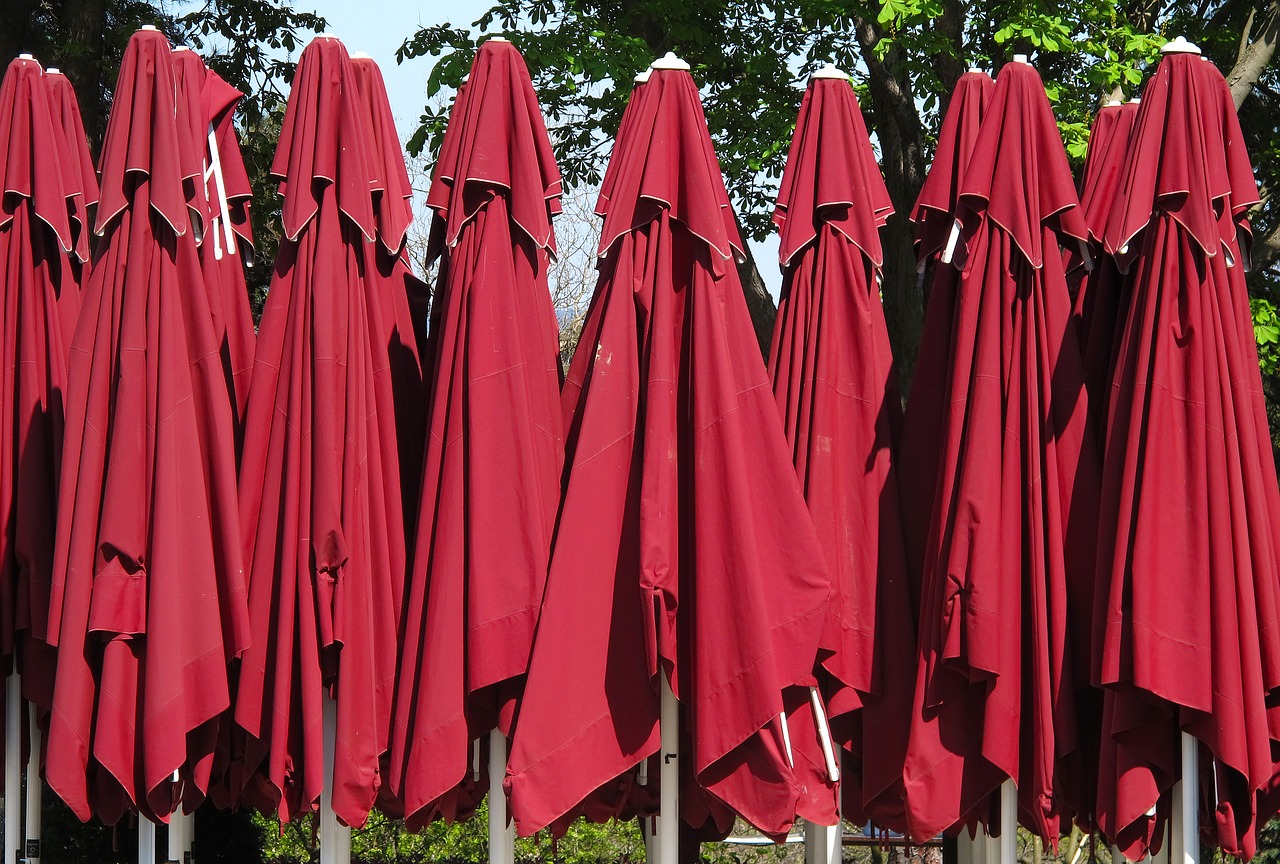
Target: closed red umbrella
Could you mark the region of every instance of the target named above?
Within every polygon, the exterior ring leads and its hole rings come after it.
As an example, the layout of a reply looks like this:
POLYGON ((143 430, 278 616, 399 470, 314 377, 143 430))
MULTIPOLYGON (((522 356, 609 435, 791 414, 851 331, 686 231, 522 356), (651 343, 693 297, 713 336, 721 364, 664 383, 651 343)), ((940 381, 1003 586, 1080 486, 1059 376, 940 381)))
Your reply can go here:
MULTIPOLYGON (((950 317, 952 331, 942 393, 916 392, 914 400, 942 397, 941 406, 923 406, 927 416, 941 417, 941 457, 925 542, 915 708, 905 769, 908 820, 912 836, 921 840, 959 822, 980 821, 994 828, 993 794, 1007 778, 1017 782, 1019 820, 1053 843, 1065 813, 1062 788, 1077 744, 1067 623, 1068 593, 1079 589, 1080 551, 1092 545, 1090 488, 1076 480, 1093 468, 1082 448, 1086 442, 1082 373, 1058 239, 1085 236, 1067 160, 1040 78, 1026 62, 1012 62, 1002 69, 958 191, 965 262, 950 309, 932 299, 929 314, 950 317)), ((1013 827, 1004 822, 999 833, 1009 839, 1013 827)), ((904 448, 904 463, 918 457, 904 448)))
POLYGON ((248 735, 243 765, 253 774, 244 797, 261 810, 276 810, 283 819, 318 808, 327 756, 323 740, 325 699, 336 699, 331 808, 347 826, 364 822, 383 781, 381 764, 387 746, 404 569, 404 541, 398 466, 385 445, 394 420, 386 321, 368 278, 377 226, 372 193, 380 191, 371 153, 372 131, 346 49, 333 37, 320 36, 302 51, 271 173, 282 179, 284 234, 261 323, 247 413, 242 476, 241 511, 250 563, 250 607, 253 641, 241 664, 234 720, 248 735))
POLYGON ((64 428, 68 347, 64 343, 61 294, 79 291, 68 271, 77 266, 69 208, 73 203, 59 167, 64 144, 37 61, 20 58, 11 62, 0 85, 0 215, 0 652, 6 669, 21 676, 23 696, 49 709, 54 656, 44 642, 51 579, 58 483, 64 428))
POLYGON ((784 687, 810 682, 830 589, 822 555, 803 501, 739 286, 733 257, 740 244, 693 79, 665 61, 641 87, 612 160, 619 164, 610 197, 601 203, 600 279, 565 386, 567 481, 538 631, 506 781, 518 830, 528 835, 570 811, 604 784, 612 784, 659 748, 659 692, 666 677, 685 710, 686 764, 680 815, 690 826, 726 833, 735 811, 770 835, 788 830, 800 796, 777 723, 784 687))
POLYGON ((405 241, 413 218, 412 199, 413 194, 381 71, 369 56, 357 54, 351 59, 356 83, 370 117, 373 134, 370 156, 382 190, 375 194, 376 240, 369 278, 373 295, 382 305, 382 318, 388 324, 387 345, 395 406, 394 437, 400 468, 406 526, 412 526, 417 508, 426 422, 422 405, 426 395, 415 318, 428 304, 431 290, 413 274, 405 241))
MULTIPOLYGON (((858 823, 870 818, 883 825, 903 830, 902 771, 912 694, 914 626, 893 457, 901 410, 888 336, 878 292, 883 259, 878 231, 893 210, 852 87, 844 74, 812 80, 802 103, 773 218, 781 231, 780 254, 784 278, 768 367, 793 458, 832 576, 832 595, 822 640, 821 680, 835 740, 848 751, 842 783, 845 815, 858 823)), ((812 754, 818 743, 812 736, 791 736, 812 754)))
POLYGON ((563 459, 558 330, 548 286, 548 267, 555 250, 550 215, 559 211, 560 177, 525 63, 511 43, 489 39, 478 51, 466 88, 450 116, 451 142, 436 166, 427 204, 434 209, 440 272, 433 301, 429 371, 433 384, 417 540, 409 582, 392 745, 392 784, 403 797, 409 826, 468 815, 486 792, 488 771, 473 763, 472 744, 496 728, 510 735, 541 605, 560 490, 563 459))
POLYGON ((98 202, 98 183, 74 89, 67 77, 54 68, 48 68, 43 78, 50 100, 50 110, 62 136, 63 146, 59 147, 58 166, 61 172, 63 189, 67 196, 74 253, 68 260, 69 265, 63 272, 63 287, 58 293, 58 304, 63 327, 63 345, 69 350, 79 312, 81 288, 87 276, 92 226, 88 209, 98 202))
POLYGON ((912 610, 919 610, 920 573, 942 456, 943 420, 947 402, 948 358, 952 356, 953 323, 960 270, 951 261, 961 264, 964 250, 946 250, 958 211, 960 182, 973 152, 995 82, 984 72, 972 70, 959 77, 940 128, 934 158, 911 215, 915 233, 920 284, 930 286, 918 357, 902 428, 901 457, 896 463, 902 492, 904 524, 913 598, 912 610), (943 251, 952 251, 946 263, 938 261, 943 251))
POLYGON ((240 532, 236 513, 234 425, 184 191, 192 158, 182 151, 169 45, 159 32, 143 29, 131 38, 124 57, 101 159, 102 194, 95 229, 100 234, 70 357, 66 440, 61 479, 49 638, 59 649, 48 741, 47 780, 82 820, 94 813, 110 823, 128 808, 164 820, 182 799, 194 804, 205 792, 218 715, 228 707, 227 663, 246 645, 247 629, 240 532))
POLYGON ((1105 453, 1095 615, 1094 676, 1107 688, 1099 821, 1128 857, 1141 857, 1160 824, 1146 814, 1179 776, 1179 730, 1191 734, 1210 757, 1203 795, 1216 809, 1217 844, 1230 854, 1252 857, 1258 828, 1275 809, 1257 796, 1273 777, 1277 725, 1271 708, 1280 678, 1280 499, 1267 424, 1245 280, 1249 231, 1246 214, 1259 197, 1228 85, 1213 65, 1190 53, 1165 56, 1145 89, 1104 242, 1127 275, 1128 308, 1117 349, 1105 453))
POLYGON ((252 233, 248 209, 252 196, 233 121, 235 106, 244 95, 211 70, 194 51, 180 49, 173 52, 174 69, 187 119, 183 128, 189 151, 199 157, 200 179, 188 186, 189 201, 200 210, 201 233, 199 243, 204 284, 209 295, 221 360, 229 382, 238 427, 242 425, 252 367, 255 333, 243 266, 251 253, 252 233))

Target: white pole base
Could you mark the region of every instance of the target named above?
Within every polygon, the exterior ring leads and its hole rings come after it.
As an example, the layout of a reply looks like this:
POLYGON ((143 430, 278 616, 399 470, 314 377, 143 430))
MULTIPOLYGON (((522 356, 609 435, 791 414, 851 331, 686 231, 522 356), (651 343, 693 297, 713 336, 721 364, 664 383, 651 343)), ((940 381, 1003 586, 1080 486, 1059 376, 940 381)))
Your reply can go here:
POLYGON ((1197 796, 1199 785, 1198 758, 1198 742, 1194 737, 1182 731, 1180 735, 1181 753, 1181 776, 1172 789, 1173 805, 1170 823, 1170 841, 1167 845, 1170 864, 1199 864, 1200 858, 1197 796))
POLYGON ((842 839, 842 830, 840 825, 826 827, 805 819, 805 864, 839 864, 843 860, 842 839))
POLYGON ((28 704, 28 723, 30 751, 26 771, 25 839, 23 854, 28 864, 38 864, 41 853, 42 807, 42 782, 40 772, 40 756, 42 749, 42 733, 37 722, 37 711, 35 705, 28 704))
POLYGON ((323 705, 323 719, 324 779, 321 795, 319 816, 320 864, 351 864, 351 828, 339 824, 332 804, 332 791, 334 783, 334 763, 336 743, 337 709, 336 702, 326 695, 322 697, 323 705))
POLYGON ((1000 807, 1001 829, 1000 841, 998 846, 999 864, 1017 864, 1017 830, 1018 824, 1016 783, 1011 779, 1005 781, 1000 788, 1000 807))
POLYGON ((653 864, 679 864, 679 704, 671 688, 667 675, 664 670, 661 675, 660 730, 661 739, 660 760, 660 803, 659 816, 654 819, 654 842, 648 846, 648 860, 653 864))
POLYGON ((489 734, 489 789, 488 798, 489 858, 490 864, 514 864, 515 829, 508 819, 506 796, 503 785, 508 757, 507 739, 500 730, 494 729, 489 734))
POLYGON ((24 710, 21 695, 21 677, 16 671, 6 678, 4 758, 5 762, 4 786, 3 855, 2 864, 15 860, 22 855, 22 773, 21 742, 24 710))
POLYGON ((137 824, 138 832, 138 851, 137 858, 138 864, 156 864, 157 858, 156 824, 144 816, 139 815, 137 824))

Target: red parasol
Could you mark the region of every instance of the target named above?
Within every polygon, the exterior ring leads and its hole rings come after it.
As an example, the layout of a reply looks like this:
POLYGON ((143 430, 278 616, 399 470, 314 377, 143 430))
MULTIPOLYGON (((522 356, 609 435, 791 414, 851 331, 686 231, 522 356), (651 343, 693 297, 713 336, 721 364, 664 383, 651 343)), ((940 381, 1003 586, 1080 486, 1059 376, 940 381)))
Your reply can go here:
POLYGON ((810 682, 830 589, 821 552, 800 492, 732 260, 739 241, 694 82, 687 72, 659 67, 637 93, 612 159, 618 169, 598 210, 604 217, 600 278, 565 387, 567 485, 555 541, 545 600, 506 780, 518 831, 528 834, 563 816, 604 784, 627 785, 623 775, 659 749, 659 692, 666 678, 685 709, 690 771, 683 780, 681 817, 687 824, 724 834, 736 812, 771 835, 787 831, 800 793, 783 749, 779 725, 784 687, 810 682))
POLYGON ((74 89, 70 81, 54 67, 45 70, 43 81, 49 95, 52 116, 62 136, 58 162, 64 191, 68 197, 74 255, 67 259, 69 265, 63 273, 63 286, 58 295, 59 312, 62 322, 64 348, 69 350, 79 312, 81 288, 87 276, 92 226, 87 209, 98 202, 98 182, 74 89))
POLYGON ((191 161, 180 142, 181 105, 176 102, 168 42, 158 31, 144 29, 133 36, 126 48, 102 155, 97 248, 70 357, 66 442, 60 492, 49 638, 59 648, 48 742, 47 781, 80 817, 115 821, 129 807, 164 821, 181 799, 191 806, 205 793, 218 715, 228 707, 227 663, 248 641, 241 541, 236 511, 234 427, 191 221, 183 189, 191 161))
POLYGON ((952 95, 940 129, 935 155, 910 217, 915 226, 919 279, 922 286, 928 278, 931 285, 911 393, 903 422, 900 452, 905 456, 896 463, 904 508, 904 524, 913 598, 912 609, 919 609, 921 561, 933 506, 942 455, 943 419, 947 400, 948 360, 952 355, 953 321, 959 278, 959 269, 938 259, 947 248, 959 208, 959 190, 965 168, 971 158, 995 83, 985 72, 973 70, 961 76, 952 95))
POLYGON ((411 200, 413 194, 381 71, 369 56, 357 54, 351 58, 355 81, 372 123, 373 139, 370 154, 382 190, 375 194, 376 233, 378 240, 373 251, 373 266, 367 274, 375 297, 382 303, 381 317, 389 325, 387 346, 395 407, 395 436, 407 529, 414 524, 421 476, 425 431, 425 413, 422 406, 426 397, 415 316, 429 304, 430 288, 412 273, 405 241, 413 217, 411 200))
POLYGON ((1117 346, 1104 468, 1094 635, 1095 680, 1107 688, 1098 821, 1129 858, 1142 857, 1160 820, 1147 814, 1179 774, 1179 730, 1191 734, 1212 757, 1209 779, 1219 846, 1247 859, 1255 853, 1257 828, 1275 808, 1257 797, 1272 778, 1277 726, 1272 707, 1280 680, 1280 497, 1270 443, 1245 279, 1249 230, 1245 214, 1260 199, 1228 86, 1213 64, 1186 53, 1166 56, 1145 89, 1104 242, 1127 275, 1128 311, 1117 346))
MULTIPOLYGON (((878 231, 893 210, 852 87, 842 72, 810 82, 801 107, 773 219, 781 231, 780 257, 785 274, 768 366, 798 474, 831 572, 833 590, 823 637, 822 681, 835 740, 849 750, 843 782, 844 814, 855 822, 874 821, 903 831, 902 770, 912 698, 914 627, 893 458, 900 406, 887 331, 878 295, 882 254, 878 231)), ((815 749, 813 736, 796 736, 791 738, 815 749)))
POLYGON ((392 748, 392 784, 403 795, 408 823, 416 828, 439 816, 451 820, 471 813, 485 792, 488 772, 473 762, 472 743, 496 727, 509 736, 541 604, 559 497, 563 455, 558 330, 547 282, 554 241, 550 215, 559 211, 560 177, 525 63, 511 43, 490 39, 478 51, 463 98, 454 103, 449 146, 437 164, 427 203, 435 210, 433 249, 442 254, 430 328, 433 350, 428 366, 433 382, 417 544, 408 589, 392 748))
POLYGON ((65 144, 36 60, 19 58, 11 62, 0 85, 0 203, 0 479, 0 652, 5 668, 21 675, 23 696, 48 710, 52 697, 53 655, 45 643, 64 421, 68 347, 64 342, 62 295, 79 291, 69 271, 77 269, 69 207, 75 204, 59 169, 65 144))
MULTIPOLYGON (((1090 488, 1077 486, 1077 470, 1086 478, 1093 465, 1081 452, 1086 436, 1082 373, 1058 240, 1085 236, 1065 153, 1039 75, 1026 63, 1012 62, 1002 69, 958 191, 965 262, 950 309, 934 298, 928 314, 950 318, 952 331, 942 392, 918 391, 912 400, 941 399, 941 405, 923 405, 923 416, 940 418, 941 460, 930 514, 920 520, 929 526, 924 554, 916 703, 905 770, 910 835, 921 840, 959 822, 977 820, 994 827, 993 794, 1007 778, 1016 779, 1020 819, 1049 842, 1056 842, 1064 813, 1063 786, 1076 740, 1067 616, 1069 581, 1081 572, 1075 556, 1092 545, 1090 488)), ((904 448, 905 463, 919 455, 904 448)), ((1001 835, 1013 836, 1006 822, 1001 835)))
POLYGON ((255 335, 244 270, 252 241, 249 207, 252 196, 233 121, 235 106, 244 95, 207 67, 195 52, 177 48, 173 53, 174 72, 187 120, 181 129, 189 152, 198 157, 201 176, 187 183, 189 203, 201 209, 200 257, 221 357, 228 380, 238 426, 242 424, 252 367, 255 335))
POLYGON ((346 49, 333 37, 320 36, 301 54, 272 171, 282 181, 285 232, 261 324, 247 413, 242 475, 254 481, 241 486, 241 508, 250 560, 250 603, 253 643, 241 666, 234 719, 249 734, 244 766, 255 773, 244 794, 260 810, 276 809, 284 820, 317 807, 324 781, 323 717, 327 697, 337 700, 331 808, 346 825, 363 825, 382 782, 380 763, 387 748, 404 568, 404 545, 399 468, 384 442, 395 439, 387 324, 367 278, 377 227, 373 196, 379 189, 372 151, 373 133, 346 49))

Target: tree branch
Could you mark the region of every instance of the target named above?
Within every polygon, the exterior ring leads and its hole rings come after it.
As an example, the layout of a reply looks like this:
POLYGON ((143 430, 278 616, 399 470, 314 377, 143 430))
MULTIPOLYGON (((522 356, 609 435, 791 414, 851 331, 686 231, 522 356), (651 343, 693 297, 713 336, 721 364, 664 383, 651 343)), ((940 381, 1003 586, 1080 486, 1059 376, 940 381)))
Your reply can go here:
POLYGON ((1250 29, 1256 29, 1256 37, 1246 42, 1243 38, 1236 62, 1227 76, 1235 106, 1239 109, 1263 71, 1273 59, 1280 37, 1280 0, 1270 0, 1260 19, 1255 19, 1255 12, 1250 12, 1249 22, 1246 26, 1246 40, 1250 29))

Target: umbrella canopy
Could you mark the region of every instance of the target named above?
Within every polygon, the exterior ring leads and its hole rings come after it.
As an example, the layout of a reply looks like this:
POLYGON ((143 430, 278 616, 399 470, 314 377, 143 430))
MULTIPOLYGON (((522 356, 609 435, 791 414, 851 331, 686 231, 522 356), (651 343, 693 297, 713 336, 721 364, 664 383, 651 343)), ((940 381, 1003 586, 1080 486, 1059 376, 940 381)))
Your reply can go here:
POLYGON ((381 784, 390 717, 405 559, 399 468, 395 460, 394 413, 386 323, 369 274, 377 228, 373 193, 382 191, 372 155, 373 134, 347 51, 337 39, 321 35, 300 56, 273 167, 284 194, 284 234, 260 328, 248 407, 242 468, 241 507, 250 565, 250 602, 253 642, 241 665, 234 719, 248 735, 243 765, 254 774, 243 794, 259 809, 276 809, 283 820, 317 808, 323 781, 322 717, 325 697, 337 699, 332 809, 343 822, 356 827, 364 823, 381 784))
POLYGON ((604 216, 599 281, 564 389, 567 479, 542 612, 506 780, 518 831, 529 834, 569 812, 600 787, 626 785, 622 775, 659 749, 659 676, 666 675, 684 710, 689 772, 681 788, 682 818, 689 825, 727 833, 735 811, 771 835, 787 831, 800 795, 778 728, 784 687, 811 681, 830 588, 822 555, 796 479, 733 262, 739 240, 694 81, 686 71, 658 68, 639 89, 612 159, 617 171, 597 211, 604 216))
POLYGON ((47 710, 52 698, 53 655, 44 642, 52 571, 58 483, 64 428, 68 346, 64 342, 62 295, 80 290, 68 271, 76 267, 70 214, 76 192, 65 187, 59 166, 65 144, 37 61, 18 58, 10 63, 0 84, 0 240, 0 654, 6 669, 22 673, 24 696, 47 710))
POLYGON ((1259 197, 1228 86, 1215 66, 1190 53, 1165 56, 1146 88, 1104 240, 1127 276, 1128 310, 1117 347, 1104 466, 1094 650, 1096 683, 1107 687, 1099 816, 1103 828, 1131 859, 1142 856, 1157 825, 1147 812, 1178 777, 1180 729, 1196 737, 1208 751, 1218 844, 1233 855, 1253 856, 1257 828, 1274 808, 1260 807, 1256 796, 1272 777, 1277 721, 1268 715, 1280 682, 1280 505, 1245 281, 1249 230, 1245 215, 1259 197))
POLYGON ((180 48, 171 55, 186 120, 181 129, 186 150, 199 158, 200 176, 186 185, 189 206, 200 209, 201 234, 198 238, 202 271, 218 340, 220 357, 228 380, 238 427, 242 424, 247 399, 254 352, 255 334, 244 270, 252 241, 249 207, 252 196, 233 121, 235 106, 244 95, 207 67, 196 52, 180 48))
POLYGON ((406 527, 414 524, 421 475, 425 430, 425 413, 421 406, 426 397, 415 314, 424 316, 430 295, 429 287, 412 273, 405 241, 413 217, 411 200, 413 194, 381 71, 370 57, 356 54, 351 61, 356 84, 370 117, 373 135, 370 154, 381 191, 375 192, 376 242, 372 257, 373 269, 367 274, 374 298, 382 304, 381 316, 388 325, 387 335, 395 409, 394 432, 400 469, 406 527))
POLYGON ((193 805, 207 788, 218 715, 228 707, 227 663, 247 644, 248 630, 235 483, 234 423, 207 296, 202 283, 193 220, 184 192, 193 160, 181 143, 182 104, 177 103, 168 42, 158 31, 136 32, 126 48, 101 158, 102 193, 95 231, 100 234, 70 357, 66 438, 59 501, 49 639, 59 650, 48 742, 47 780, 79 817, 114 821, 130 806, 164 820, 182 798, 193 805))
MULTIPOLYGON (((852 87, 845 78, 813 79, 804 95, 773 219, 781 231, 780 254, 784 277, 768 366, 792 455, 831 573, 832 595, 822 640, 822 681, 835 740, 849 750, 843 781, 845 816, 858 823, 872 817, 877 823, 903 830, 902 769, 912 697, 914 626, 893 457, 901 410, 886 325, 877 292, 883 260, 878 231, 893 210, 852 87)), ((793 736, 813 750, 812 736, 793 736)))
POLYGON ((49 95, 51 113, 64 142, 59 149, 58 167, 61 172, 63 189, 67 196, 74 254, 68 258, 68 266, 63 272, 62 288, 58 295, 59 312, 62 322, 64 346, 69 350, 79 312, 81 288, 88 273, 92 227, 88 209, 98 202, 98 182, 74 89, 68 78, 51 67, 42 78, 49 95))
MULTIPOLYGON (((1079 551, 1092 545, 1089 491, 1076 478, 1096 467, 1080 454, 1086 439, 1082 374, 1058 238, 1085 236, 1066 156, 1039 75, 1026 63, 1013 62, 1002 69, 958 191, 966 258, 950 308, 932 299, 928 315, 949 318, 951 334, 942 392, 918 391, 911 401, 940 397, 941 405, 923 405, 925 416, 940 418, 941 457, 930 513, 916 515, 928 528, 924 547, 918 671, 910 742, 905 768, 908 816, 912 836, 921 840, 961 821, 994 822, 993 794, 1007 777, 1017 781, 1020 819, 1049 842, 1056 842, 1064 812, 1063 791, 1076 741, 1067 610, 1071 580, 1079 580, 1079 551)), ((923 456, 904 448, 904 462, 923 456)))
MULTIPOLYGON (((985 72, 968 71, 959 78, 940 128, 935 155, 910 217, 915 227, 915 247, 922 281, 932 272, 919 354, 903 424, 900 453, 910 456, 895 463, 904 504, 903 513, 914 610, 918 610, 923 555, 942 457, 943 422, 949 384, 948 361, 957 349, 952 344, 959 275, 957 267, 939 261, 958 213, 960 184, 975 147, 995 82, 985 72)), ((955 261, 962 259, 965 250, 959 249, 955 261)))
POLYGON ((509 736, 540 610, 559 498, 563 456, 558 329, 547 281, 554 243, 550 216, 559 211, 560 177, 525 63, 512 44, 490 39, 477 52, 463 98, 455 103, 449 147, 441 152, 428 198, 441 240, 431 246, 442 255, 430 326, 433 352, 428 365, 433 384, 417 540, 409 581, 392 746, 392 784, 403 793, 409 825, 418 827, 438 815, 451 820, 473 811, 485 791, 488 774, 481 765, 477 782, 471 742, 497 727, 509 736))
POLYGON ((1114 350, 1121 311, 1127 304, 1122 298, 1123 280, 1112 257, 1105 252, 1103 238, 1112 205, 1121 184, 1121 174, 1139 105, 1136 101, 1106 105, 1099 112, 1092 130, 1082 179, 1081 208, 1089 238, 1089 249, 1094 265, 1091 271, 1085 271, 1078 248, 1068 249, 1065 257, 1069 282, 1075 294, 1075 313, 1078 321, 1077 330, 1084 362, 1089 405, 1090 424, 1100 441, 1105 429, 1114 350))

